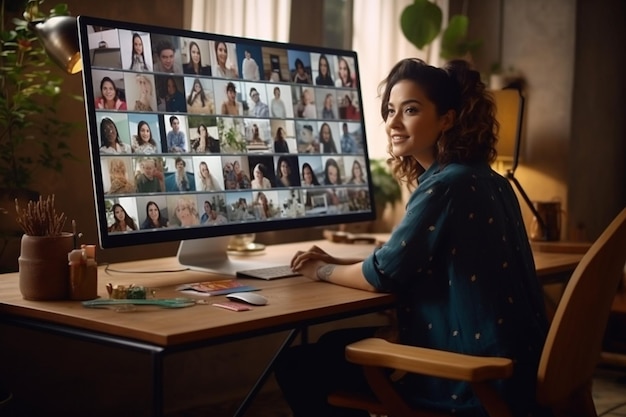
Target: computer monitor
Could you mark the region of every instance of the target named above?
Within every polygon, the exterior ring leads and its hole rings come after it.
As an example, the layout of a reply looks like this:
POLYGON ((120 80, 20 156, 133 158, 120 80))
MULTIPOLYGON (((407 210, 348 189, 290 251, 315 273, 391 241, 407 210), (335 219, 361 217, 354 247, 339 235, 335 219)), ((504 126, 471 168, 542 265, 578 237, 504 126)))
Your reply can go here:
POLYGON ((250 260, 241 265, 227 256, 227 242, 232 235, 374 220, 375 216, 371 178, 363 118, 358 59, 354 51, 281 43, 80 16, 78 20, 83 69, 83 78, 94 193, 100 247, 107 248, 180 240, 178 258, 181 264, 197 269, 229 274, 251 266, 250 260))

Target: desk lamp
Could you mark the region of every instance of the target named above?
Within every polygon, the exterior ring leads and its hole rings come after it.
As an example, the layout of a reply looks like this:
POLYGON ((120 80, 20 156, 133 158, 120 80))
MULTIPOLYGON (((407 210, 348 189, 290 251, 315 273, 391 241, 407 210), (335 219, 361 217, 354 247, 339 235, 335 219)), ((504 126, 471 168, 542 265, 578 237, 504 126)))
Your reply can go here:
POLYGON ((498 135, 497 149, 498 155, 497 162, 501 168, 504 163, 512 163, 511 168, 506 169, 504 176, 513 183, 534 216, 541 232, 543 240, 546 240, 547 232, 544 221, 534 205, 515 176, 515 172, 519 162, 519 155, 521 144, 521 136, 524 112, 525 99, 520 89, 514 88, 506 88, 502 90, 493 90, 493 94, 496 106, 496 118, 501 126, 498 135))
POLYGON ((77 21, 75 17, 58 15, 47 18, 42 18, 38 8, 38 1, 29 1, 24 16, 28 22, 28 29, 34 33, 41 42, 47 54, 52 60, 56 64, 70 74, 74 74, 80 72, 82 68, 82 61, 80 53, 77 21))

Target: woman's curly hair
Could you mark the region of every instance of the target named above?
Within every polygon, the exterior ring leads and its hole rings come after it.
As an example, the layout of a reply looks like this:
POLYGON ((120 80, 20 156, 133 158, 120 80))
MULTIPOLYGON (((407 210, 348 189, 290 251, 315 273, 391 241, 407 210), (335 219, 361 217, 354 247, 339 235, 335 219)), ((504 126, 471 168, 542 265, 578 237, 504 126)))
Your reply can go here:
MULTIPOLYGON (((379 86, 379 93, 381 97, 381 113, 383 120, 387 121, 389 100, 392 87, 402 80, 411 80, 421 87, 428 99, 434 103, 438 114, 443 115, 453 109, 456 115, 452 127, 441 134, 434 151, 436 160, 442 165, 453 163, 492 163, 497 155, 495 147, 497 140, 498 123, 495 117, 495 106, 493 98, 480 79, 480 74, 471 68, 467 61, 457 60, 451 61, 442 68, 432 67, 419 59, 412 58, 402 60, 393 67, 387 77, 379 86)), ((424 172, 424 168, 412 157, 398 157, 393 154, 390 138, 388 140, 388 151, 390 155, 388 162, 395 177, 410 184, 416 184, 419 176, 424 172)))

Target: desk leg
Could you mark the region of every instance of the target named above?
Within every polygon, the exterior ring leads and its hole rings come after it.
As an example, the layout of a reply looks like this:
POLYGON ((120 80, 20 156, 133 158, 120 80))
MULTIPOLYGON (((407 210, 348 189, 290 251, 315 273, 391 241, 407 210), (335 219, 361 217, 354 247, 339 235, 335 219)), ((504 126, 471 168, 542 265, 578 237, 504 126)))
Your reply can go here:
POLYGON ((151 358, 152 362, 153 382, 153 415, 156 417, 161 417, 164 415, 163 402, 164 389, 163 376, 163 355, 159 352, 152 352, 151 358))
POLYGON ((289 348, 302 329, 298 328, 291 330, 280 347, 265 368, 245 398, 236 411, 233 417, 239 417, 243 416, 256 396, 267 380, 273 370, 273 367, 276 361, 283 351, 289 348))

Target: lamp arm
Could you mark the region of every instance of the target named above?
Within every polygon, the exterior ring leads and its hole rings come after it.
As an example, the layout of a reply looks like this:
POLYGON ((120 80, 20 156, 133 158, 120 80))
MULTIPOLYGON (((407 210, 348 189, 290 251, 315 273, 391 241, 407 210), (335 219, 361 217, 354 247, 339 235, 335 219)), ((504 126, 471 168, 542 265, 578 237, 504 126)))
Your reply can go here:
POLYGON ((539 213, 530 199, 522 187, 519 181, 515 178, 514 174, 514 170, 507 170, 506 178, 514 184, 525 202, 530 209, 536 220, 540 228, 543 240, 547 237, 547 229, 543 220, 539 213))

